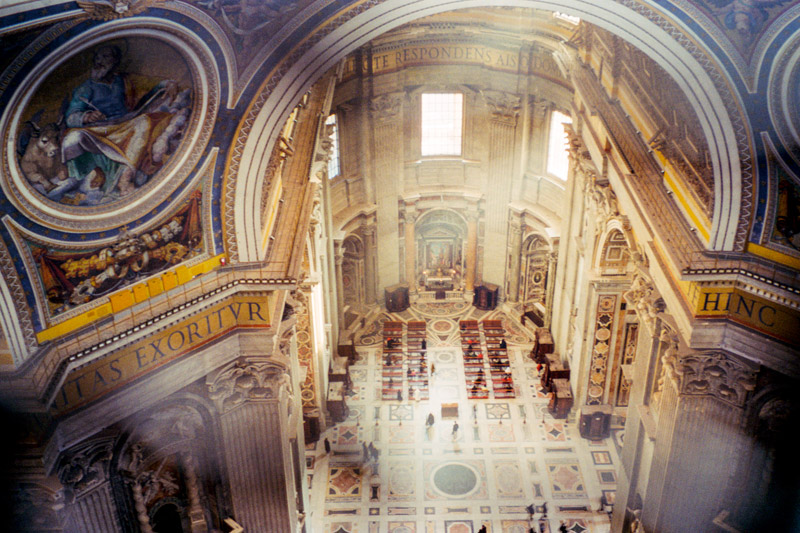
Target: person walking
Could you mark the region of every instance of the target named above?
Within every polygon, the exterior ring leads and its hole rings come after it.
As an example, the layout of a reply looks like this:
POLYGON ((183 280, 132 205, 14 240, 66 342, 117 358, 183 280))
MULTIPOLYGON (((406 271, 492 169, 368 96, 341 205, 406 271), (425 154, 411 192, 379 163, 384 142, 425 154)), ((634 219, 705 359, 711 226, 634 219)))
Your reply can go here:
POLYGON ((452 436, 454 440, 455 440, 459 428, 457 420, 456 422, 455 420, 453 425, 452 432, 452 436))

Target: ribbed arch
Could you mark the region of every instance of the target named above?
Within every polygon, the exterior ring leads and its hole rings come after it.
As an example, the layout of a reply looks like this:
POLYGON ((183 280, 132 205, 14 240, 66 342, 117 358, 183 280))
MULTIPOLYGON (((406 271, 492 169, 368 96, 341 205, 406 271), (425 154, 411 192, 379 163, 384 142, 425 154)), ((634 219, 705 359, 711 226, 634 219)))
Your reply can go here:
MULTIPOLYGON (((741 202, 741 171, 735 133, 721 96, 705 67, 661 26, 624 4, 599 0, 569 0, 547 1, 517 0, 494 1, 458 0, 388 0, 350 17, 303 51, 278 80, 267 79, 255 100, 260 109, 252 108, 252 127, 244 146, 235 186, 235 204, 239 209, 235 217, 237 247, 240 261, 258 260, 261 254, 258 227, 257 183, 267 168, 269 154, 285 117, 299 98, 321 75, 349 53, 378 35, 419 18, 456 9, 487 7, 518 7, 557 11, 576 16, 609 31, 631 43, 650 57, 670 75, 682 89, 697 115, 708 143, 714 172, 715 192, 711 233, 708 247, 715 250, 729 250, 733 248, 741 202)), ((328 19, 334 26, 341 19, 328 19)))

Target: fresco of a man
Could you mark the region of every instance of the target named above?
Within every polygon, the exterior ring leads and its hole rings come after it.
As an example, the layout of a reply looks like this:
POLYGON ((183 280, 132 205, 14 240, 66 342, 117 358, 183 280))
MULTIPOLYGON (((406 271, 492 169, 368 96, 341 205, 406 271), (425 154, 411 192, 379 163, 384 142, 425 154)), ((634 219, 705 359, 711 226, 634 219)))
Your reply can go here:
POLYGON ((137 100, 135 88, 128 76, 117 71, 123 56, 120 48, 115 46, 101 46, 95 50, 89 78, 74 90, 64 112, 67 129, 62 142, 62 157, 67 166, 69 178, 47 194, 50 199, 59 201, 67 194, 80 197, 79 203, 94 205, 104 200, 124 197, 146 182, 161 166, 180 139, 191 110, 191 89, 180 90, 176 82, 169 80, 160 81, 137 100), (102 195, 97 194, 99 184, 102 195))

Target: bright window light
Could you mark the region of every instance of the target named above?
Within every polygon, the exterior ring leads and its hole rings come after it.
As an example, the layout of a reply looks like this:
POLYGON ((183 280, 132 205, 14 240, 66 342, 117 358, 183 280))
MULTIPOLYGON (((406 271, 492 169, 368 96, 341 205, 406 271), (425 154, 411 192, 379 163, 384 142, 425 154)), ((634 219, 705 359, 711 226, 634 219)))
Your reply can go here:
POLYGON ((339 159, 339 150, 338 127, 335 114, 331 114, 326 120, 326 126, 333 126, 330 136, 332 144, 330 156, 328 163, 328 176, 330 180, 338 176, 340 172, 339 159))
POLYGON ((580 23, 580 18, 563 13, 559 12, 555 12, 553 13, 554 17, 561 19, 576 25, 580 23))
POLYGON ((463 107, 463 95, 459 93, 426 93, 421 95, 421 156, 450 155, 461 156, 463 107))
POLYGON ((568 139, 565 128, 565 124, 571 124, 571 117, 558 111, 553 111, 551 115, 549 143, 547 161, 547 173, 555 176, 562 180, 566 181, 568 176, 569 164, 568 139))

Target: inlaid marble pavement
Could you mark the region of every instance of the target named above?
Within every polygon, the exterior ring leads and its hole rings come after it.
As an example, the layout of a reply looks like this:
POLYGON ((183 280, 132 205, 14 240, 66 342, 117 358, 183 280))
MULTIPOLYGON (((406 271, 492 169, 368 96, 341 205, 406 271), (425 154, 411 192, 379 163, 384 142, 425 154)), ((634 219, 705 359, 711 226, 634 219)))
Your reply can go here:
POLYGON ((572 533, 600 533, 608 530, 608 516, 598 511, 601 496, 614 500, 619 449, 613 437, 594 442, 580 438, 576 423, 577 407, 566 420, 554 420, 547 409, 548 396, 541 391, 536 365, 525 355, 530 351, 529 332, 513 318, 496 311, 487 313, 449 302, 445 304, 428 303, 422 308, 413 306, 401 315, 383 314, 356 342, 358 356, 350 372, 358 391, 348 399, 352 416, 324 433, 334 450, 326 455, 321 441, 306 448, 308 476, 311 481, 310 531, 329 533, 475 533, 485 524, 489 533, 526 533, 532 525, 538 531, 537 521, 530 523, 527 504, 548 502, 547 531, 556 532, 562 520, 572 533), (428 320, 428 359, 436 365, 429 401, 382 401, 374 380, 380 373, 380 325, 384 320, 428 320), (457 321, 464 319, 501 319, 507 331, 511 368, 519 394, 513 399, 467 400, 458 339, 457 321), (372 443, 379 452, 378 461, 364 462, 361 443, 372 443), (443 403, 458 405, 458 417, 442 420, 441 409, 443 403), (426 427, 427 414, 434 413, 434 426, 426 427), (458 422, 458 430, 453 434, 453 423, 458 422))

